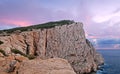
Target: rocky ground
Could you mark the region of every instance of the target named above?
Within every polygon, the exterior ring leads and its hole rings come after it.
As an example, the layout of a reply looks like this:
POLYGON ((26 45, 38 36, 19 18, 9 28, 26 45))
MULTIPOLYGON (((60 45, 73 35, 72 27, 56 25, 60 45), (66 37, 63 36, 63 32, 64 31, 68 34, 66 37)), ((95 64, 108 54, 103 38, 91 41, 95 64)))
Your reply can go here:
POLYGON ((57 58, 42 60, 40 59, 28 60, 28 58, 21 56, 13 56, 3 57, 1 54, 0 59, 0 74, 76 74, 71 66, 68 62, 67 60, 59 58, 57 58))

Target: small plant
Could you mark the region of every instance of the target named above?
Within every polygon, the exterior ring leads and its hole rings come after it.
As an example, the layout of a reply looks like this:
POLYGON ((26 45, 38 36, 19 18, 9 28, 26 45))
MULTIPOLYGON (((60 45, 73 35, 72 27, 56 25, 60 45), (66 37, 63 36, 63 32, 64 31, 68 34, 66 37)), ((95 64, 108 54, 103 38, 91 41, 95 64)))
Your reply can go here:
POLYGON ((0 49, 0 52, 5 56, 7 56, 4 50, 0 49))
POLYGON ((0 45, 3 44, 2 40, 1 42, 0 40, 0 45))
POLYGON ((27 58, 30 60, 37 58, 33 55, 27 55, 27 58))
POLYGON ((35 59, 33 58, 37 58, 33 55, 27 55, 20 51, 16 49, 12 49, 11 52, 13 52, 15 54, 19 54, 23 56, 28 58, 30 60, 35 59))
POLYGON ((16 49, 12 49, 11 52, 15 53, 13 54, 18 54, 22 55, 26 57, 26 55, 22 52, 16 49))

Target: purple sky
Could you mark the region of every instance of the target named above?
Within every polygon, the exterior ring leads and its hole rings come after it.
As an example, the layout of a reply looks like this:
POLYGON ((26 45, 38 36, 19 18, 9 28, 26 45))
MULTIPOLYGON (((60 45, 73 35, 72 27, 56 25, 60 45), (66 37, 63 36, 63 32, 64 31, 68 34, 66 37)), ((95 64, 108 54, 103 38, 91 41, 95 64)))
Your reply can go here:
POLYGON ((87 38, 95 38, 93 39, 100 38, 120 38, 120 0, 0 0, 0 29, 4 29, 16 27, 21 26, 26 26, 34 24, 44 23, 44 22, 60 20, 67 19, 68 21, 68 19, 77 21, 85 23, 84 24, 84 30, 85 28, 87 38))

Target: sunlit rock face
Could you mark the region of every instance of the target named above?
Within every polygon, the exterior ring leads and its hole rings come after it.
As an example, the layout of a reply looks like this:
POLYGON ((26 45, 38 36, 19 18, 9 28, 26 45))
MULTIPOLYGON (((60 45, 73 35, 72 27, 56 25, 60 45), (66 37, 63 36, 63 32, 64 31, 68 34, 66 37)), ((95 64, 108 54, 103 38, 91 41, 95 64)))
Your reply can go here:
POLYGON ((0 40, 4 43, 0 45, 0 49, 2 49, 7 53, 5 54, 12 55, 10 54, 14 55, 11 51, 11 49, 16 49, 24 53, 24 54, 28 54, 37 56, 37 58, 41 59, 58 58, 62 58, 68 60, 68 61, 71 65, 75 72, 78 74, 88 73, 92 71, 96 71, 98 66, 99 65, 103 63, 103 59, 99 53, 97 53, 91 43, 86 39, 82 23, 74 23, 72 24, 60 26, 56 26, 52 28, 46 29, 39 29, 31 31, 27 31, 20 33, 11 34, 10 36, 2 36, 1 35, 0 40))
POLYGON ((18 74, 76 74, 70 65, 67 60, 62 59, 58 58, 53 58, 51 59, 41 60, 41 59, 26 61, 22 62, 20 67, 18 71, 18 74))

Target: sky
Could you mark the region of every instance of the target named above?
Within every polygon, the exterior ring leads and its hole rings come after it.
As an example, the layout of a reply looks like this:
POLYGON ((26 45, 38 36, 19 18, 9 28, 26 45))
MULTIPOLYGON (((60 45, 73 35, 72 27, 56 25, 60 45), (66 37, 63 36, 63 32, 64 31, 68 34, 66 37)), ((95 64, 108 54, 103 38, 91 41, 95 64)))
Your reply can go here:
POLYGON ((17 27, 33 25, 34 24, 38 24, 51 21, 66 20, 73 20, 78 22, 82 22, 84 24, 85 34, 86 32, 86 37, 90 39, 94 39, 92 41, 96 43, 97 39, 117 39, 117 41, 120 37, 120 0, 0 0, 0 29, 5 29, 17 27))

